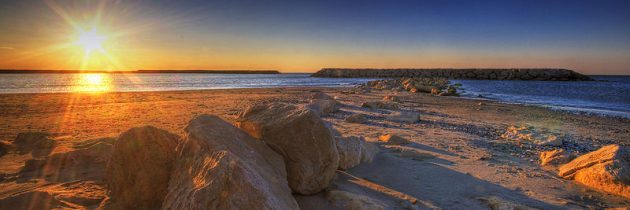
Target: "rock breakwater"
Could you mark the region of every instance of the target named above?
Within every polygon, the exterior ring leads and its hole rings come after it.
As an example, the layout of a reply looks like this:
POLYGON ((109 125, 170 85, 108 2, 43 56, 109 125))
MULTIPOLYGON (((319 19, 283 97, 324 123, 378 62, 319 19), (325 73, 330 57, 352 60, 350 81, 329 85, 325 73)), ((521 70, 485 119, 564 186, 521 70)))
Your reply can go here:
POLYGON ((310 76, 315 77, 350 78, 390 78, 409 77, 418 78, 441 77, 451 79, 484 80, 532 80, 555 81, 588 81, 593 80, 587 76, 568 69, 535 68, 525 69, 436 69, 358 69, 336 68, 324 68, 310 76))

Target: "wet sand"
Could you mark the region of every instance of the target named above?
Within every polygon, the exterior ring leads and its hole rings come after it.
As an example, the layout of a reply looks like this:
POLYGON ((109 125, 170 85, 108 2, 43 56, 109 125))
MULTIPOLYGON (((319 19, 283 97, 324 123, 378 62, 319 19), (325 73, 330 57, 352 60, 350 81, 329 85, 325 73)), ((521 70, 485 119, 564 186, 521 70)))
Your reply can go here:
MULTIPOLYGON (((49 132, 59 143, 50 155, 74 150, 78 143, 97 138, 114 137, 132 127, 150 125, 168 130, 181 135, 188 121, 199 114, 215 114, 232 123, 240 111, 249 105, 275 101, 293 103, 306 103, 311 90, 321 90, 338 99, 343 105, 340 111, 322 118, 344 135, 364 136, 368 141, 375 141, 380 134, 397 133, 414 143, 405 146, 426 154, 426 158, 416 159, 401 157, 392 145, 378 145, 382 149, 372 164, 363 164, 344 172, 340 171, 331 188, 358 193, 375 199, 392 209, 405 208, 406 202, 416 203, 419 208, 468 209, 484 209, 488 207, 483 200, 495 196, 508 201, 536 208, 548 209, 617 207, 630 205, 630 201, 620 197, 598 192, 557 177, 554 167, 541 167, 538 163, 538 154, 543 148, 528 148, 499 138, 509 125, 528 125, 533 127, 552 130, 556 133, 568 136, 567 147, 581 153, 588 152, 610 143, 630 145, 630 119, 580 115, 550 110, 542 107, 517 105, 452 97, 436 97, 421 93, 395 92, 402 98, 401 109, 417 111, 422 115, 419 123, 399 123, 388 120, 391 110, 372 110, 360 107, 362 102, 380 100, 392 91, 374 91, 370 93, 358 93, 352 88, 274 88, 270 89, 247 89, 158 92, 97 93, 0 94, 0 141, 12 141, 19 132, 34 131, 49 132), (343 119, 353 113, 361 113, 369 116, 366 124, 347 123, 343 119)), ((0 186, 0 201, 27 191, 45 191, 52 195, 79 194, 74 196, 61 196, 63 201, 94 209, 105 196, 105 186, 98 176, 77 176, 78 181, 33 177, 26 179, 15 178, 31 155, 10 153, 0 157, 0 172, 2 179, 0 186)), ((321 196, 296 196, 303 209, 331 208, 325 199, 321 196)))

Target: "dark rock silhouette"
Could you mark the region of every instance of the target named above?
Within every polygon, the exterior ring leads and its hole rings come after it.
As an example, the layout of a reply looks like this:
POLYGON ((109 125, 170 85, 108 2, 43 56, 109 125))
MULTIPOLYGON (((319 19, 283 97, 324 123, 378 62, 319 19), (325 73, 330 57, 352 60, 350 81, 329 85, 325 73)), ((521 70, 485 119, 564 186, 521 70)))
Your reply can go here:
POLYGON ((527 69, 449 69, 361 69, 336 68, 325 68, 311 75, 313 77, 327 77, 350 78, 392 78, 409 77, 416 78, 439 77, 454 79, 483 80, 533 80, 556 81, 587 81, 594 80, 587 76, 568 69, 559 69, 543 68, 535 69, 531 68, 527 69))

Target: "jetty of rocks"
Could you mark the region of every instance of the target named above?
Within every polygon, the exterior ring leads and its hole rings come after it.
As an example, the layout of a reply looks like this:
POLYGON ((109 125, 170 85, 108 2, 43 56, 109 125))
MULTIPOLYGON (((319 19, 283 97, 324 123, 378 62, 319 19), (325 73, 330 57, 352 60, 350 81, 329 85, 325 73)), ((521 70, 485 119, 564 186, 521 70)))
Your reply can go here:
POLYGON ((408 77, 417 78, 440 77, 451 79, 482 80, 531 80, 554 81, 589 81, 594 79, 587 76, 568 69, 535 68, 501 69, 477 69, 473 68, 467 69, 439 69, 435 68, 429 69, 360 69, 338 68, 324 68, 310 76, 315 77, 344 78, 393 78, 408 77))

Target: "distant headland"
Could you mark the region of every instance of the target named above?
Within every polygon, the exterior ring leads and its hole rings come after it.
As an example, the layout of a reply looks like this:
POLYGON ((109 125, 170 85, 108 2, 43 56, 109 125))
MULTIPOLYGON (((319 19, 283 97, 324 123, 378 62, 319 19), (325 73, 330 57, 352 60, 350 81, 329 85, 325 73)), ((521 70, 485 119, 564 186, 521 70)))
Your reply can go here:
POLYGON ((410 69, 374 69, 328 68, 323 68, 310 76, 315 77, 348 78, 385 78, 408 77, 414 77, 418 78, 427 77, 442 77, 452 79, 481 80, 533 80, 556 81, 587 81, 594 80, 587 76, 568 69, 546 68, 480 68, 468 68, 462 69, 440 68, 410 69))
POLYGON ((3 69, 5 70, 0 70, 0 74, 19 74, 42 73, 191 73, 214 74, 280 74, 280 72, 276 70, 144 70, 122 71, 112 71, 96 70, 92 71, 82 70, 25 70, 7 69, 3 69))

